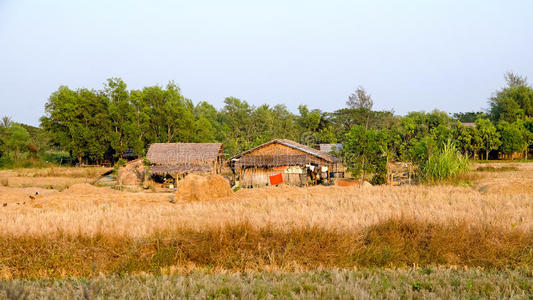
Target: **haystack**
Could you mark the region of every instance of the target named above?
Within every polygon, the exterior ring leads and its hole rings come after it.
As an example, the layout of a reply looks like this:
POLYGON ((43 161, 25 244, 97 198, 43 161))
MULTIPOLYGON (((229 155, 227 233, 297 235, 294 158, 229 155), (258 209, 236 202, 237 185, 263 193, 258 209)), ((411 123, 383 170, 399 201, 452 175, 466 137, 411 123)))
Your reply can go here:
POLYGON ((127 163, 124 167, 119 169, 117 176, 117 184, 127 186, 135 186, 141 184, 144 178, 145 174, 145 167, 141 159, 138 159, 131 162, 127 163))
POLYGON ((193 201, 207 201, 230 196, 234 193, 233 192, 229 184, 228 180, 219 175, 214 175, 202 176, 193 174, 189 174, 182 180, 177 183, 177 191, 175 194, 175 200, 188 202, 193 201))

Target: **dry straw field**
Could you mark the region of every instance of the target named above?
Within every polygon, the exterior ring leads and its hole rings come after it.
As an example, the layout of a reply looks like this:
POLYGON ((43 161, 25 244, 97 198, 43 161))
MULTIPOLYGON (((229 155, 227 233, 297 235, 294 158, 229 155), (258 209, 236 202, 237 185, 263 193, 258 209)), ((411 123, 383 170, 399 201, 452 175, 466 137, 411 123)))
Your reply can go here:
MULTIPOLYGON (((424 288, 424 281, 389 274, 389 288, 397 285, 421 296, 441 290, 441 298, 454 291, 454 282, 458 280, 456 295, 481 295, 502 288, 496 295, 527 297, 533 293, 533 163, 515 163, 511 164, 475 165, 468 175, 448 184, 389 187, 330 187, 322 186, 307 188, 286 187, 240 190, 230 196, 215 200, 187 202, 166 193, 120 191, 88 184, 104 169, 72 169, 0 171, 0 210, 0 250, 0 279, 23 279, 114 276, 135 276, 140 273, 195 276, 207 272, 211 276, 214 296, 228 296, 218 289, 222 277, 241 271, 244 277, 233 278, 244 287, 231 295, 274 295, 276 284, 285 280, 305 280, 315 272, 325 272, 341 278, 344 270, 371 270, 378 267, 414 272, 420 267, 435 268, 446 277, 450 269, 457 271, 456 277, 440 280, 438 276, 432 279, 431 288, 424 288), (499 283, 514 286, 513 290, 495 285, 482 292, 466 288, 472 267, 488 277, 501 276, 499 272, 515 272, 515 281, 499 283), (270 285, 263 291, 256 291, 247 278, 255 271, 269 278, 270 285), (450 290, 436 288, 439 282, 449 286, 450 290), (281 272, 286 279, 275 277, 272 272, 281 272), (50 182, 63 187, 50 189, 50 182)), ((3 283, 16 294, 18 281, 3 283)), ((288 295, 304 297, 308 291, 290 291, 288 295)), ((384 290, 375 295, 401 297, 384 290)), ((191 293, 191 284, 181 288, 180 293, 191 293)), ((107 288, 93 290, 86 283, 84 288, 97 294, 107 288)), ((309 286, 324 286, 322 278, 309 286)), ((323 291, 315 296, 327 295, 332 291, 323 291)), ((183 276, 164 280, 185 280, 183 276)), ((43 284, 32 280, 31 286, 43 284)))

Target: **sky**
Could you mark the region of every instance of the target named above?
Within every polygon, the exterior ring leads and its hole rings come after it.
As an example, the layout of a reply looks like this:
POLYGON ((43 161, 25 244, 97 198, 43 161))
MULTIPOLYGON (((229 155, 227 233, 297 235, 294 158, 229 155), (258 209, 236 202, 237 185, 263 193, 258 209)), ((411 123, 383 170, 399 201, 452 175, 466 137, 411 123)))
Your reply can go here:
POLYGON ((77 88, 101 89, 107 78, 120 77, 133 89, 175 81, 180 87, 183 95, 195 102, 206 101, 221 109, 225 97, 237 97, 253 105, 284 104, 295 113, 300 103, 325 111, 332 111, 344 107, 348 97, 359 86, 363 86, 372 96, 377 110, 393 110, 398 115, 413 111, 440 109, 448 112, 477 111, 487 108, 488 97, 504 85, 503 73, 511 71, 533 79, 533 0, 457 0, 291 1, 238 1, 234 0, 216 1, 138 1, 0 0, 0 116, 7 115, 16 121, 38 126, 47 98, 61 85, 77 88))

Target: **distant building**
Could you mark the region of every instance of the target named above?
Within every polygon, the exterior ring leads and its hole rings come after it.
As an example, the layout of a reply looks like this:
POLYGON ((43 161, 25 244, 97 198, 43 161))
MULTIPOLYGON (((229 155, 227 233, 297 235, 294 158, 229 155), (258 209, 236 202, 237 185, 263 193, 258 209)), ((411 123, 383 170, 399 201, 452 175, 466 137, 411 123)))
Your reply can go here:
POLYGON ((475 128, 476 126, 477 125, 473 122, 462 122, 461 124, 466 127, 471 127, 475 128))
POLYGON ((227 163, 232 170, 236 181, 239 181, 240 186, 247 187, 255 187, 271 185, 273 176, 286 183, 294 185, 305 185, 329 179, 329 173, 334 167, 336 163, 336 159, 332 156, 319 150, 285 139, 276 139, 237 155, 229 159, 227 163))
POLYGON ((332 154, 334 154, 342 152, 343 148, 343 146, 341 143, 338 143, 334 144, 319 144, 319 150, 325 153, 332 154))

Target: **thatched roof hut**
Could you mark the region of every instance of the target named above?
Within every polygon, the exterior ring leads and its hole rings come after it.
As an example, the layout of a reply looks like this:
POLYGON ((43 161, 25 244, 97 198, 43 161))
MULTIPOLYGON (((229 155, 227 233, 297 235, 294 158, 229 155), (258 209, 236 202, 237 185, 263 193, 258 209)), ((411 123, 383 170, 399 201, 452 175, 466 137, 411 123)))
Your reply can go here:
POLYGON ((270 167, 285 166, 313 164, 328 165, 334 164, 336 161, 334 157, 321 151, 295 142, 290 140, 282 139, 276 139, 246 151, 229 159, 229 165, 236 167, 261 167, 266 168, 270 167))
POLYGON ((215 173, 217 169, 220 165, 220 161, 223 154, 223 147, 221 143, 157 143, 150 145, 147 156, 147 158, 151 163, 150 174, 163 175, 169 174, 174 175, 189 173, 215 173))
POLYGON ((244 152, 229 159, 228 164, 232 169, 242 186, 262 186, 271 184, 271 177, 275 175, 282 177, 282 181, 290 184, 301 185, 305 185, 310 181, 316 182, 316 178, 329 178, 328 172, 337 162, 333 156, 313 148, 285 139, 276 139, 244 152))

